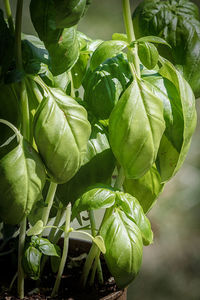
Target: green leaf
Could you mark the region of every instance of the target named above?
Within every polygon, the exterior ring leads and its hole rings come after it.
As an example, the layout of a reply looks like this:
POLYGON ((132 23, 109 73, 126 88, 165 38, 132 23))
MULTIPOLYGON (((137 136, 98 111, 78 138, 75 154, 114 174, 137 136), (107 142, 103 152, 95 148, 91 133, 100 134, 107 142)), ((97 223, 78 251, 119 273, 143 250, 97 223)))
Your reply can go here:
POLYGON ((142 259, 142 255, 143 247, 141 234, 139 229, 136 224, 132 221, 120 210, 116 210, 106 221, 103 225, 100 232, 104 240, 106 251, 104 255, 109 270, 114 277, 117 285, 119 288, 123 288, 132 282, 138 273, 141 266, 142 259))
POLYGON ((41 233, 42 233, 43 229, 44 229, 43 222, 42 220, 38 220, 36 224, 27 231, 27 236, 38 235, 41 233))
POLYGON ((140 59, 140 60, 144 66, 148 69, 153 69, 156 65, 158 62, 159 55, 156 47, 152 44, 148 42, 138 43, 138 55, 140 59))
POLYGON ((163 189, 164 185, 162 183, 161 185, 161 180, 160 175, 155 166, 153 166, 148 172, 144 174, 145 175, 138 179, 125 179, 123 186, 125 191, 135 197, 136 197, 143 209, 144 213, 147 213, 152 207, 154 205, 157 198, 163 189))
POLYGON ((77 199, 72 209, 72 219, 73 219, 81 212, 87 210, 91 210, 110 207, 114 204, 115 200, 115 194, 112 190, 111 188, 103 188, 96 186, 98 187, 90 189, 83 194, 79 199, 77 199))
POLYGON ((97 245, 100 251, 104 254, 106 253, 106 250, 104 241, 102 237, 103 236, 97 235, 99 236, 95 236, 93 239, 93 242, 97 245))
POLYGON ((143 176, 152 166, 156 159, 159 146, 165 127, 165 123, 163 117, 163 103, 151 90, 143 80, 136 80, 126 90, 121 97, 111 114, 109 122, 109 131, 111 147, 115 156, 120 164, 124 169, 125 175, 128 179, 132 178, 136 179, 143 176), (141 124, 141 119, 142 121, 142 127, 141 124))
POLYGON ((126 34, 120 33, 114 33, 112 36, 112 40, 119 40, 124 41, 128 43, 128 39, 126 34))
POLYGON ((106 134, 106 132, 98 125, 96 124, 92 126, 92 131, 91 136, 88 142, 88 145, 84 161, 82 166, 80 169, 72 179, 66 183, 58 185, 56 194, 61 202, 66 206, 69 201, 73 203, 86 191, 88 187, 94 185, 98 183, 106 184, 110 184, 111 176, 113 172, 115 165, 115 159, 110 147, 106 134))
POLYGON ((85 77, 83 82, 83 86, 85 91, 84 96, 84 100, 88 107, 97 118, 101 120, 108 119, 112 110, 118 101, 121 94, 126 88, 129 83, 132 79, 129 66, 125 56, 121 54, 111 59, 107 60, 94 71, 89 70, 85 77))
POLYGON ((3 157, 0 157, 0 176, 1 188, 0 211, 0 216, 5 223, 12 224, 18 224, 23 218, 29 214, 32 208, 34 203, 41 197, 41 191, 44 185, 46 178, 46 176, 43 164, 38 154, 28 142, 19 135, 18 145, 14 147, 11 151, 7 152, 3 157))
POLYGON ((80 55, 76 63, 73 67, 71 71, 72 73, 74 87, 77 89, 81 86, 83 79, 86 73, 87 67, 88 62, 90 57, 88 54, 80 53, 80 55))
POLYGON ((29 246, 25 251, 25 252, 22 259, 23 267, 24 271, 31 279, 35 280, 39 279, 40 275, 40 263, 42 254, 39 250, 32 246, 29 246))
POLYGON ((123 211, 127 216, 129 218, 137 225, 141 232, 143 240, 143 245, 148 245, 152 243, 153 241, 153 233, 151 229, 151 225, 148 219, 145 215, 141 206, 136 198, 127 193, 120 192, 116 192, 116 202, 117 204, 123 211))
POLYGON ((145 42, 150 43, 162 44, 167 46, 171 48, 170 44, 165 41, 164 39, 157 36, 144 36, 146 37, 142 37, 136 40, 137 43, 141 43, 142 42, 147 43, 145 42))
POLYGON ((93 54, 91 58, 90 65, 90 67, 92 71, 95 69, 102 63, 106 60, 115 56, 121 52, 126 46, 127 48, 127 43, 123 41, 119 40, 109 40, 111 41, 106 41, 101 43, 96 49, 93 54))
POLYGON ((31 240, 34 246, 35 247, 42 253, 45 255, 52 256, 59 256, 59 253, 58 246, 57 246, 53 244, 47 239, 39 237, 33 236, 31 240))
POLYGON ((168 135, 164 135, 161 141, 160 148, 158 154, 158 158, 157 163, 158 169, 161 175, 162 182, 169 180, 173 176, 174 176, 181 166, 184 161, 188 151, 193 133, 195 129, 196 125, 196 120, 195 99, 191 88, 181 75, 173 66, 171 63, 165 60, 162 60, 163 65, 159 72, 162 76, 166 78, 174 84, 176 88, 180 101, 181 110, 178 112, 182 114, 183 122, 182 135, 181 133, 182 142, 179 148, 175 147, 173 142, 168 135))
POLYGON ((143 1, 136 9, 133 15, 133 20, 136 37, 138 38, 151 35, 165 39, 172 49, 167 48, 165 45, 159 44, 158 47, 159 53, 164 57, 172 62, 182 72, 184 77, 191 86, 196 97, 200 97, 200 78, 199 74, 200 64, 200 24, 199 9, 197 5, 191 1, 186 0, 180 1, 174 1, 169 0, 165 1, 143 1))
POLYGON ((73 99, 60 90, 51 88, 49 93, 49 97, 43 100, 38 108, 34 118, 34 137, 39 151, 47 168, 49 176, 57 183, 62 183, 66 182, 72 178, 81 166, 86 152, 87 144, 90 134, 90 124, 87 119, 87 111, 73 99))

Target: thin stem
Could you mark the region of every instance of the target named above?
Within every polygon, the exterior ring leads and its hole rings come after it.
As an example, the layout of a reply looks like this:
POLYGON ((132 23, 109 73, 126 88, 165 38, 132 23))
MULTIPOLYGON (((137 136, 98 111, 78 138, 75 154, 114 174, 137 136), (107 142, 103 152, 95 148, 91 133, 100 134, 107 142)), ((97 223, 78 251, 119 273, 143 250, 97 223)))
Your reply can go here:
POLYGON ((83 286, 84 287, 85 287, 89 273, 91 269, 93 262, 95 258, 98 253, 98 247, 93 243, 91 248, 87 256, 86 261, 84 265, 83 272, 81 278, 81 282, 83 286))
POLYGON ((75 98, 75 92, 74 88, 73 79, 71 71, 69 71, 68 74, 70 79, 71 85, 71 97, 74 98, 75 98))
POLYGON ((49 234, 48 239, 51 243, 53 241, 56 231, 59 225, 64 213, 63 206, 59 206, 56 216, 56 217, 53 224, 54 228, 53 226, 49 234))
MULTIPOLYGON (((131 15, 130 4, 129 0, 122 0, 123 6, 123 12, 124 22, 126 30, 128 40, 129 44, 134 41, 135 41, 135 35, 132 20, 131 15)), ((140 77, 140 69, 139 60, 137 52, 137 45, 134 45, 136 46, 132 49, 129 49, 128 52, 129 52, 128 57, 132 56, 133 66, 131 66, 132 62, 130 61, 129 60, 130 65, 131 73, 134 69, 138 77, 140 77)))
POLYGON ((24 138, 26 138, 29 142, 30 140, 30 122, 29 109, 29 105, 27 92, 26 85, 24 80, 21 80, 23 81, 19 84, 21 85, 20 88, 21 108, 22 106, 22 130, 24 138))
POLYGON ((24 273, 22 265, 22 260, 24 248, 25 239, 26 231, 26 217, 24 217, 20 224, 19 240, 18 247, 18 294, 20 299, 24 298, 24 273))
POLYGON ((56 281, 52 292, 51 297, 53 297, 56 295, 57 295, 60 284, 61 278, 63 273, 67 258, 68 252, 69 237, 70 229, 71 211, 71 204, 70 202, 67 206, 66 211, 66 218, 65 227, 64 242, 63 251, 61 260, 58 272, 56 279, 56 281))
POLYGON ((12 14, 9 0, 4 0, 4 4, 7 17, 8 21, 9 28, 11 33, 14 35, 14 26, 12 14))
POLYGON ((94 215, 94 211, 92 210, 91 209, 88 213, 89 215, 91 227, 91 233, 94 238, 96 235, 96 224, 94 215))
POLYGON ((23 0, 18 0, 17 3, 16 17, 15 28, 15 46, 16 64, 18 69, 21 70, 23 69, 22 57, 21 40, 21 36, 22 18, 23 0))
POLYGON ((46 226, 48 221, 51 208, 53 204, 54 197, 56 192, 57 187, 57 183, 51 182, 49 188, 46 199, 45 204, 47 205, 43 210, 42 219, 44 226, 46 226))
POLYGON ((93 286, 96 272, 98 267, 98 263, 100 262, 100 251, 99 249, 95 257, 92 270, 90 279, 89 284, 89 286, 93 286))

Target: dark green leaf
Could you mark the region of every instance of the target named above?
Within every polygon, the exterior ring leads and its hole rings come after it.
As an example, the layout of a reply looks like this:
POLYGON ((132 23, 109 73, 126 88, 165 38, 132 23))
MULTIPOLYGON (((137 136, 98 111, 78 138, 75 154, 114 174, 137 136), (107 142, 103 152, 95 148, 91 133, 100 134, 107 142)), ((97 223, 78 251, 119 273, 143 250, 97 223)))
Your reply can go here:
POLYGON ((36 248, 42 253, 45 255, 52 256, 59 256, 59 253, 58 246, 57 246, 53 244, 47 239, 39 237, 33 236, 31 240, 36 248))
POLYGON ((32 246, 29 246, 25 251, 22 262, 23 262, 23 267, 24 271, 28 276, 34 280, 36 280, 39 278, 40 274, 40 263, 42 254, 39 250, 32 246))

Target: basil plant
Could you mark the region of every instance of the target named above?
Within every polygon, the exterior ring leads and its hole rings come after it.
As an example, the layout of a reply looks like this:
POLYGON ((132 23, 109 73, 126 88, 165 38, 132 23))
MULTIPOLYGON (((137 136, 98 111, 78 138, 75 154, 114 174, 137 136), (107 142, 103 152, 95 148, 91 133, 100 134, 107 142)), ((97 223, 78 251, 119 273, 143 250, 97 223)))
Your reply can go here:
POLYGON ((8 226, 12 227, 19 242, 18 253, 18 297, 24 298, 24 278, 29 277, 36 281, 42 276, 46 261, 50 255, 53 272, 58 272, 51 296, 59 294, 59 286, 67 257, 69 234, 78 232, 91 238, 92 245, 84 265, 80 281, 83 287, 94 283, 96 273, 99 284, 104 282, 100 259, 102 252, 108 268, 119 288, 125 288, 132 282, 139 272, 142 262, 143 247, 153 243, 153 234, 150 222, 146 215, 153 206, 165 185, 177 172, 185 160, 196 124, 195 95, 199 95, 199 74, 196 70, 198 66, 193 59, 198 53, 198 13, 196 7, 188 1, 169 1, 173 8, 171 15, 162 13, 162 9, 168 9, 168 1, 146 1, 135 11, 133 28, 129 0, 122 0, 123 14, 126 33, 113 33, 111 40, 92 39, 77 29, 80 20, 86 13, 91 1, 81 0, 58 1, 38 0, 30 0, 30 16, 38 36, 27 35, 21 32, 23 1, 18 0, 14 25, 8 0, 5 6, 6 15, 0 10, 0 176, 0 220, 5 233, 8 226), (102 209, 102 220, 97 227, 94 211, 102 209), (56 243, 64 233, 64 246, 61 250, 56 243), (80 225, 79 229, 71 228, 71 222, 76 218, 80 225), (172 54, 176 65, 166 58, 165 53, 172 54), (172 25, 174 11, 176 15, 176 31, 172 25), (149 16, 155 13, 156 8, 158 13, 153 19, 149 16), (149 18, 142 19, 145 10, 149 18), (49 228, 49 234, 45 234, 45 228, 49 228), (139 38, 135 38, 134 28, 139 38), (84 215, 88 215, 87 224, 84 215), (176 61, 176 57, 182 60, 176 61))

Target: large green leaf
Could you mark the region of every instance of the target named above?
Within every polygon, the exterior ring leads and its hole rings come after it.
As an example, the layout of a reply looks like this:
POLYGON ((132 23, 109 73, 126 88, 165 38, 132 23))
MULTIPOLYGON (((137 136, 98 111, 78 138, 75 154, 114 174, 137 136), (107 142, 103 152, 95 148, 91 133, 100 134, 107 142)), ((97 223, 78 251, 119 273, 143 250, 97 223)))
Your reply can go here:
POLYGON ((45 182, 46 177, 44 167, 42 162, 38 154, 27 141, 20 136, 19 144, 10 151, 1 157, 0 158, 0 180, 1 184, 0 211, 0 216, 2 220, 6 223, 11 224, 18 224, 22 220, 24 216, 27 216, 30 212, 34 203, 41 197, 41 192, 45 182))
POLYGON ((142 80, 135 80, 126 90, 121 97, 111 114, 109 122, 109 126, 110 142, 112 150, 118 161, 123 168, 127 178, 132 178, 136 179, 144 175, 152 166, 156 159, 159 146, 165 127, 165 123, 163 117, 163 103, 151 90, 146 82, 142 80))
POLYGON ((104 256, 108 267, 111 273, 114 277, 117 285, 120 288, 124 288, 133 281, 137 274, 140 268, 142 260, 142 255, 143 247, 141 234, 139 229, 136 224, 125 215, 125 213, 117 209, 106 221, 103 225, 100 233, 103 237, 106 249, 106 252, 104 256))
POLYGON ((88 187, 100 183, 105 184, 110 183, 111 178, 115 165, 115 159, 110 147, 106 134, 100 126, 94 125, 92 127, 92 131, 91 136, 88 142, 88 145, 84 161, 82 166, 75 176, 71 180, 64 184, 58 186, 56 195, 65 205, 69 202, 73 203, 77 199, 85 192, 88 187))
POLYGON ((53 181, 60 183, 66 182, 72 178, 81 166, 86 152, 87 144, 90 134, 90 124, 87 119, 87 111, 73 99, 60 90, 51 88, 51 90, 48 97, 42 101, 36 112, 34 119, 34 136, 36 144, 45 164, 49 174, 53 181))
POLYGON ((107 119, 118 100, 122 92, 125 90, 131 79, 131 75, 128 63, 124 55, 121 54, 111 59, 106 60, 105 62, 93 71, 89 70, 83 82, 83 86, 85 90, 84 97, 85 102, 87 103, 88 109, 92 111, 95 116, 99 119, 107 119))
POLYGON ((161 180, 160 175, 155 166, 154 166, 143 176, 138 179, 125 179, 123 186, 125 191, 126 192, 136 197, 142 207, 144 212, 146 213, 151 209, 160 193, 162 190, 164 185, 161 182, 161 180))
MULTIPOLYGON (((158 169, 161 175, 161 179, 163 182, 169 180, 179 169, 184 161, 188 151, 193 133, 196 126, 196 120, 195 99, 191 88, 181 75, 173 66, 171 63, 165 60, 161 60, 163 65, 159 72, 162 76, 166 78, 172 83, 173 83, 177 91, 177 95, 174 91, 172 95, 170 88, 168 94, 171 101, 169 102, 175 101, 171 105, 172 107, 173 119, 171 131, 172 131, 172 135, 168 134, 163 135, 163 139, 161 141, 157 162, 158 169), (176 137, 178 142, 179 143, 174 143, 176 137), (179 127, 176 125, 179 124, 179 127)), ((168 84, 167 90, 169 86, 168 84)))
POLYGON ((116 202, 117 204, 123 211, 127 216, 129 218, 133 221, 134 221, 140 230, 142 235, 144 245, 148 245, 152 243, 153 239, 153 232, 151 231, 151 227, 150 223, 148 219, 145 215, 141 206, 136 198, 127 193, 120 192, 116 192, 116 202))
POLYGON ((157 0, 151 1, 145 0, 138 6, 133 15, 134 27, 137 38, 149 35, 156 35, 166 40, 171 45, 171 49, 164 46, 159 46, 159 50, 162 55, 176 65, 182 71, 185 78, 191 86, 194 92, 196 97, 200 96, 200 78, 199 74, 200 62, 200 20, 198 7, 192 2, 188 0, 177 0, 175 1, 171 0, 163 1, 157 0))

